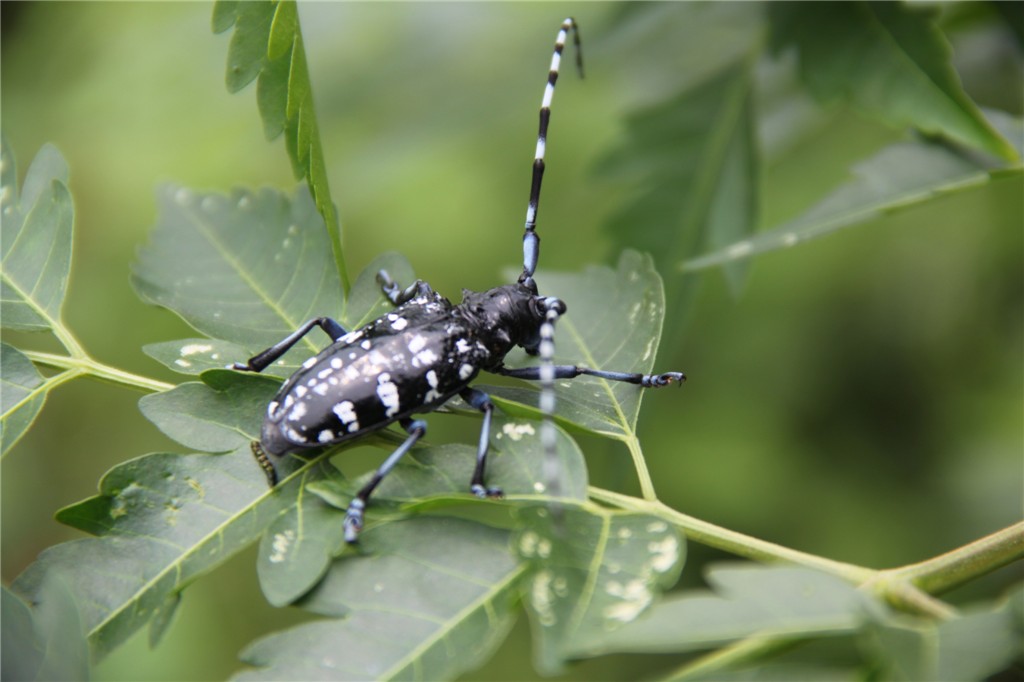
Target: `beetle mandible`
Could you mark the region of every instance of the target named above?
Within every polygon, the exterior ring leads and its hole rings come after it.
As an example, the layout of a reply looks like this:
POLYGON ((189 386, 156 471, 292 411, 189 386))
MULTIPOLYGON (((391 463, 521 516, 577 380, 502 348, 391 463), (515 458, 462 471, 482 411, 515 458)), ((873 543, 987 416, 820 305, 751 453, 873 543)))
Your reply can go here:
POLYGON ((358 330, 348 331, 330 317, 312 318, 283 340, 232 369, 260 372, 277 360, 314 327, 320 327, 334 342, 309 360, 285 382, 267 408, 259 441, 252 442, 252 449, 273 487, 277 482, 277 464, 283 457, 356 439, 397 421, 408 435, 351 501, 343 523, 346 542, 355 542, 364 522, 364 510, 375 487, 426 432, 426 423, 412 415, 433 411, 457 395, 484 415, 470 491, 481 498, 502 496, 501 489, 485 485, 485 471, 493 404, 487 394, 469 385, 480 371, 542 382, 541 409, 546 417, 545 449, 554 450, 551 417, 554 407, 553 380, 588 375, 655 388, 686 380, 681 371, 653 375, 599 370, 577 365, 553 365, 554 323, 567 309, 559 298, 540 295, 533 277, 538 263, 540 240, 535 230, 551 104, 566 38, 573 32, 579 74, 583 75, 578 28, 570 17, 560 27, 543 96, 523 242, 524 268, 516 282, 481 292, 465 291, 463 301, 455 306, 420 279, 403 289, 383 270, 376 276, 384 295, 396 308, 358 330), (506 354, 517 346, 542 360, 539 367, 509 368, 503 364, 506 354))

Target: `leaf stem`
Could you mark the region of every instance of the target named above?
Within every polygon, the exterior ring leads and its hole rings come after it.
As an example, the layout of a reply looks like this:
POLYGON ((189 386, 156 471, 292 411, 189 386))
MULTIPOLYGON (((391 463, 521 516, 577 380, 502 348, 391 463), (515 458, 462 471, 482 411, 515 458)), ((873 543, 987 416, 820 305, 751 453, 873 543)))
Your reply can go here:
POLYGON ((1024 557, 1024 520, 961 547, 925 561, 881 572, 880 580, 906 580, 921 590, 930 594, 939 594, 1024 557))
POLYGON ((752 636, 738 641, 690 661, 669 672, 663 679, 668 680, 684 680, 703 677, 710 673, 726 669, 732 669, 745 662, 763 658, 768 655, 797 644, 797 640, 781 637, 752 636))
POLYGON ((174 384, 163 382, 124 371, 99 362, 86 355, 79 345, 72 339, 73 346, 64 345, 73 355, 69 356, 33 351, 21 351, 36 364, 68 370, 56 376, 64 378, 58 384, 80 375, 89 375, 101 380, 146 391, 159 392, 174 389, 174 384))
POLYGON ((654 489, 653 480, 648 470, 644 456, 638 440, 634 433, 634 435, 625 440, 634 464, 641 490, 641 494, 644 500, 650 502, 657 502, 657 496, 654 489))
POLYGON ((590 486, 589 491, 592 498, 627 509, 651 513, 667 520, 683 529, 689 539, 744 557, 760 561, 784 561, 828 572, 858 584, 874 578, 878 574, 875 570, 841 562, 806 553, 727 529, 676 511, 658 500, 644 500, 590 486))

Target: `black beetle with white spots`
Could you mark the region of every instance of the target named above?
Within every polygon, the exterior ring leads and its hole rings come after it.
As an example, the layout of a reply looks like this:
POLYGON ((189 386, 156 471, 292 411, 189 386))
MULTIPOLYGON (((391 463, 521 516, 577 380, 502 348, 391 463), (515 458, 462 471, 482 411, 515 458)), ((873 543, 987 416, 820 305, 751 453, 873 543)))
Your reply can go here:
POLYGON ((251 446, 272 487, 278 482, 277 463, 290 454, 302 453, 359 438, 397 421, 409 435, 351 501, 344 521, 345 541, 355 542, 364 522, 364 511, 371 493, 405 453, 426 433, 426 423, 412 415, 433 411, 457 395, 484 415, 470 491, 480 497, 501 497, 501 489, 485 485, 485 470, 493 405, 487 394, 469 385, 480 371, 541 382, 540 408, 545 417, 541 437, 548 464, 555 461, 554 380, 587 375, 655 388, 686 380, 680 371, 651 375, 600 370, 574 365, 554 365, 554 324, 567 308, 559 298, 540 295, 533 277, 539 257, 539 238, 535 232, 551 103, 568 32, 573 31, 579 74, 583 76, 578 31, 574 19, 568 18, 559 30, 543 97, 523 243, 524 265, 517 282, 481 292, 465 291, 462 303, 454 305, 419 279, 403 289, 383 270, 376 276, 383 292, 396 309, 356 331, 348 331, 330 317, 313 318, 285 339, 232 369, 260 372, 272 364, 315 327, 320 327, 334 341, 288 379, 268 406, 259 440, 251 446), (507 368, 504 358, 516 345, 541 358, 539 367, 507 368))

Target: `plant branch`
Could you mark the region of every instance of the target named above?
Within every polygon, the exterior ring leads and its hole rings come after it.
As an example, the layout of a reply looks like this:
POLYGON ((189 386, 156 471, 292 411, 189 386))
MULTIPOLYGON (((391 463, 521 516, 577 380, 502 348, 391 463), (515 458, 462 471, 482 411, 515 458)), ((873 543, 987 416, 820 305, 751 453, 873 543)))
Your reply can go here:
POLYGON ((86 355, 75 342, 75 347, 80 355, 66 356, 55 354, 33 351, 21 351, 36 364, 72 371, 57 376, 65 377, 60 383, 80 375, 87 375, 116 384, 146 391, 159 392, 169 390, 175 385, 134 374, 101 363, 86 355))
POLYGON ((875 570, 841 562, 802 552, 721 527, 684 514, 673 509, 658 500, 648 501, 590 486, 589 493, 594 499, 626 509, 654 514, 683 529, 688 539, 747 558, 764 562, 783 561, 821 570, 859 584, 872 579, 878 574, 875 570))
POLYGON ((882 571, 882 578, 908 581, 918 588, 930 594, 939 594, 1024 557, 1024 520, 956 549, 925 561, 898 568, 882 571))

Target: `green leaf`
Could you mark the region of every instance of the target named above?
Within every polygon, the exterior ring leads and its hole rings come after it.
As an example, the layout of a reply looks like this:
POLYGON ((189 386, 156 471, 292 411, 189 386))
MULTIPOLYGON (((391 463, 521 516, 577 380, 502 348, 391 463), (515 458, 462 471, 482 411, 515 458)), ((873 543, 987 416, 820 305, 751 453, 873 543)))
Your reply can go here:
MULTIPOLYGON (((459 493, 465 501, 476 457, 477 447, 465 444, 447 444, 414 450, 406 461, 382 482, 373 500, 390 500, 402 503, 459 493)), ((548 484, 538 422, 499 416, 493 419, 487 469, 487 483, 502 488, 507 497, 544 495, 548 484)), ((559 459, 559 498, 583 502, 587 498, 587 472, 583 455, 575 441, 557 428, 556 452, 559 459)))
POLYGON ((1015 602, 1018 609, 1023 595, 1019 588, 1012 592, 1009 598, 993 607, 973 610, 952 619, 940 622, 924 622, 904 620, 891 620, 881 624, 872 634, 870 641, 886 662, 887 678, 899 680, 976 680, 985 679, 1006 668, 1023 653, 1022 638, 1024 627, 1014 610, 1015 602))
POLYGON ((3 343, 0 347, 0 456, 5 455, 28 429, 41 409, 46 398, 47 388, 44 378, 26 356, 10 345, 3 343))
POLYGON ((216 2, 213 13, 213 30, 218 33, 235 26, 229 47, 226 84, 230 92, 237 92, 256 79, 258 105, 268 141, 285 132, 285 143, 296 178, 306 180, 326 228, 341 286, 347 291, 349 285, 336 212, 330 193, 312 94, 312 90, 295 1, 283 0, 279 2, 216 2))
MULTIPOLYGON (((374 261, 359 277, 346 305, 328 254, 328 243, 307 191, 301 187, 292 200, 274 190, 266 189, 253 193, 238 189, 230 195, 196 193, 188 189, 168 186, 159 191, 160 214, 149 244, 141 250, 133 267, 132 282, 141 299, 173 310, 196 329, 228 345, 190 340, 179 347, 172 344, 150 347, 159 360, 179 371, 195 372, 244 360, 287 336, 312 317, 329 316, 352 329, 376 317, 389 306, 374 278, 378 269, 387 269, 398 282, 412 282, 412 271, 406 260, 397 254, 385 254, 374 261)), ((294 372, 306 358, 322 349, 330 340, 315 330, 264 373, 284 378, 294 372)))
POLYGON ((243 661, 258 668, 241 673, 236 679, 431 679, 452 679, 484 662, 503 639, 514 621, 514 605, 523 569, 509 553, 507 532, 459 519, 419 518, 366 530, 361 537, 362 556, 345 556, 333 562, 325 578, 303 602, 305 608, 328 617, 259 639, 242 653, 243 661))
POLYGON ((809 89, 821 100, 847 99, 863 112, 897 127, 912 125, 927 133, 939 135, 1008 160, 1020 159, 1020 155, 989 123, 966 94, 952 65, 952 48, 933 20, 937 14, 933 8, 914 8, 902 3, 847 2, 835 5, 774 3, 769 6, 775 51, 792 44, 799 50, 801 76, 809 89))
POLYGON ((247 348, 230 342, 214 339, 190 338, 177 341, 172 341, 149 344, 142 348, 145 353, 167 367, 183 374, 198 375, 210 370, 222 369, 236 361, 244 361, 250 352, 247 348))
POLYGON ((24 331, 54 330, 60 326, 61 311, 70 267, 73 217, 73 202, 67 186, 68 170, 66 163, 57 150, 49 145, 43 146, 29 168, 19 196, 15 163, 11 150, 4 139, 0 159, 3 171, 0 189, 0 209, 2 213, 3 229, 0 235, 0 255, 2 259, 0 270, 0 318, 3 328, 24 331))
MULTIPOLYGON (((635 248, 653 254, 658 270, 666 276, 669 301, 676 310, 693 292, 694 281, 678 277, 674 264, 708 248, 730 242, 755 230, 759 207, 758 184, 759 162, 754 134, 752 94, 752 51, 696 86, 688 86, 665 101, 629 116, 621 144, 599 161, 597 172, 607 181, 628 186, 631 196, 605 225, 620 248, 635 248)), ((733 268, 726 273, 731 286, 738 289, 743 279, 743 268, 733 268)))
POLYGON ((344 544, 344 514, 326 503, 304 486, 299 490, 295 504, 275 519, 261 538, 257 567, 261 588, 269 603, 275 606, 288 605, 310 590, 322 577, 327 570, 331 559, 344 544))
MULTIPOLYGON (((230 196, 197 193, 187 189, 168 186, 159 191, 159 218, 148 245, 140 250, 132 275, 132 283, 142 300, 173 309, 195 328, 212 337, 247 346, 268 347, 290 333, 311 317, 324 315, 339 318, 342 304, 341 288, 327 252, 321 221, 305 188, 300 188, 292 201, 275 190, 264 189, 256 193, 236 189, 230 196)), ((312 337, 303 343, 306 356, 319 349, 312 337)))
POLYGON ((271 492, 247 445, 225 455, 150 454, 121 464, 106 474, 101 482, 99 495, 60 511, 56 517, 61 522, 100 536, 51 546, 13 583, 16 593, 34 600, 41 590, 43 579, 52 570, 62 571, 77 602, 81 605, 83 625, 97 661, 126 639, 134 632, 155 617, 154 634, 157 638, 167 623, 176 595, 197 577, 213 569, 256 540, 273 519, 293 504, 300 488, 300 477, 287 478, 271 492))
POLYGON ((529 564, 530 572, 524 584, 524 597, 533 628, 536 666, 543 674, 557 674, 565 660, 591 649, 609 633, 636 620, 653 604, 657 594, 675 583, 681 571, 685 554, 684 538, 675 528, 655 517, 645 514, 614 512, 595 507, 564 506, 560 515, 553 517, 546 507, 525 508, 520 514, 523 525, 514 542, 520 557, 529 564))
MULTIPOLYGON (((601 266, 590 266, 580 275, 541 272, 537 279, 542 291, 556 292, 567 304, 568 312, 557 322, 555 362, 617 371, 650 373, 654 363, 664 314, 664 298, 660 279, 649 256, 627 250, 620 258, 617 270, 601 266)), ((635 428, 643 389, 636 385, 586 376, 556 383, 557 405, 556 419, 563 425, 623 440, 635 439, 635 428)), ((540 415, 537 405, 538 391, 533 388, 489 387, 488 391, 503 410, 510 414, 540 415)), ((506 361, 508 367, 535 365, 537 360, 515 350, 506 361)), ((678 399, 678 393, 663 398, 678 399)))
POLYGON ((69 589, 64 575, 56 573, 47 576, 32 608, 7 587, 2 587, 2 679, 7 680, 89 680, 89 652, 82 630, 78 604, 69 589))
POLYGON ((167 435, 189 448, 206 452, 226 452, 244 447, 259 437, 261 425, 267 406, 279 387, 276 381, 270 381, 256 376, 231 373, 226 376, 222 391, 197 382, 185 383, 165 392, 146 395, 138 401, 141 412, 167 435))
POLYGON ((668 595, 641 617, 616 631, 594 639, 587 655, 597 655, 615 652, 646 653, 672 653, 711 648, 756 635, 776 637, 822 636, 856 632, 866 623, 871 613, 882 610, 868 595, 838 577, 801 567, 722 564, 710 568, 707 579, 714 591, 694 590, 668 595))
MULTIPOLYGON (((705 255, 685 261, 680 267, 685 271, 695 271, 744 259, 757 254, 790 247, 807 240, 828 234, 842 228, 859 225, 893 212, 912 209, 946 195, 970 190, 997 178, 1022 176, 1021 166, 1005 169, 977 157, 963 154, 945 145, 923 141, 909 141, 892 144, 853 168, 854 179, 838 188, 802 215, 770 230, 705 255)), ((1020 118, 1014 122, 1003 116, 1001 123, 1007 130, 1017 126, 1019 139, 1024 139, 1020 118)))

